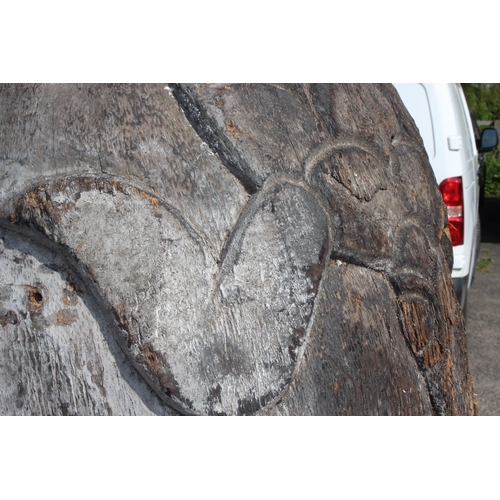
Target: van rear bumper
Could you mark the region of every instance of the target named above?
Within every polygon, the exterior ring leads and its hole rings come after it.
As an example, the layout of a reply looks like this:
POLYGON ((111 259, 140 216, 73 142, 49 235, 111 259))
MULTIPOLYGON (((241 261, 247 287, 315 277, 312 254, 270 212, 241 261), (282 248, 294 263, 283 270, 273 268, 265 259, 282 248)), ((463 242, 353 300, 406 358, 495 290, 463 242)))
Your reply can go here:
POLYGON ((457 278, 453 278, 453 283, 456 295, 463 311, 465 312, 465 309, 467 297, 467 293, 468 289, 467 288, 469 276, 466 276, 457 278))

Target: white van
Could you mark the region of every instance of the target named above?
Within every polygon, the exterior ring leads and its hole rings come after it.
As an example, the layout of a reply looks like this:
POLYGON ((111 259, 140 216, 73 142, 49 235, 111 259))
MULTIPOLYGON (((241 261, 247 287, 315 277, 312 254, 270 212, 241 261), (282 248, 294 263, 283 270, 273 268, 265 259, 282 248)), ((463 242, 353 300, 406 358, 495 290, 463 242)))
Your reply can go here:
POLYGON ((480 242, 479 196, 480 195, 478 152, 486 152, 497 146, 498 136, 494 128, 485 129, 476 145, 472 122, 465 98, 460 84, 429 84, 409 83, 407 84, 394 84, 402 100, 415 122, 419 130, 444 201, 448 208, 449 227, 453 245, 453 268, 452 275, 455 291, 465 316, 466 313, 467 293, 474 277, 480 242))

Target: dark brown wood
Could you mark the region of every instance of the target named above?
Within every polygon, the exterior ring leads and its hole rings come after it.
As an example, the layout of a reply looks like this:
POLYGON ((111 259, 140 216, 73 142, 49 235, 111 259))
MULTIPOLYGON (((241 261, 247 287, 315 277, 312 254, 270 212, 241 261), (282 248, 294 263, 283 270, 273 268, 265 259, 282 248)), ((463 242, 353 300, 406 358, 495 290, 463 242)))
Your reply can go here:
POLYGON ((452 255, 445 210, 417 130, 392 85, 4 85, 0 86, 0 411, 4 415, 124 415, 470 415, 478 413, 468 365, 464 321, 453 291, 450 273, 452 255))

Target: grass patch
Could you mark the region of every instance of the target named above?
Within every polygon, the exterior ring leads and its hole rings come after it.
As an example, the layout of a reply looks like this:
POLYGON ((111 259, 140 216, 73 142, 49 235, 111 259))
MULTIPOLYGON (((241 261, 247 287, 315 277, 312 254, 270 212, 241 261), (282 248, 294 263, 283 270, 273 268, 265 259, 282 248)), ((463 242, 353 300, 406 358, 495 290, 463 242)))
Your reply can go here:
POLYGON ((480 271, 487 271, 489 266, 493 263, 493 259, 489 258, 482 258, 478 261, 477 265, 477 269, 480 271))

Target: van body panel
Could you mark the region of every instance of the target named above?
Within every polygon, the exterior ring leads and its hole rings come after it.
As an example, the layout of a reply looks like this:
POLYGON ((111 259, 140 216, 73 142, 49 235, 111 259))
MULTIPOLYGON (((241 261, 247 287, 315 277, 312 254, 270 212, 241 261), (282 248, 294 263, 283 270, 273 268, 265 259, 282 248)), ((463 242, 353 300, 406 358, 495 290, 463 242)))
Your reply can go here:
POLYGON ((464 309, 467 289, 470 285, 476 263, 478 250, 479 190, 478 174, 480 169, 473 127, 466 101, 460 84, 450 83, 407 83, 403 84, 394 84, 402 100, 416 124, 423 140, 438 186, 447 178, 462 177, 464 202, 464 244, 453 246, 453 255, 454 259, 452 275, 457 295, 464 309))

